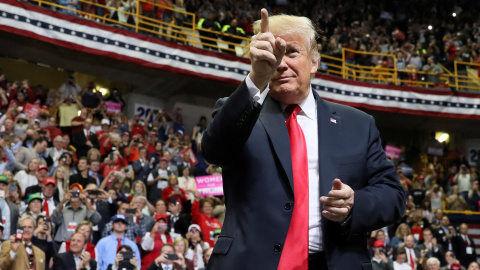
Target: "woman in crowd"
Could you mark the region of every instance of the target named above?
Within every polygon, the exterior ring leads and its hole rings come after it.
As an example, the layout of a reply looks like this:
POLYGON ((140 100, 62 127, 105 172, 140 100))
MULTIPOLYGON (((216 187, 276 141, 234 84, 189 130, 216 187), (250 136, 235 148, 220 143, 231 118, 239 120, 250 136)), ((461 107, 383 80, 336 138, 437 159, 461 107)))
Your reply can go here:
POLYGON ((458 185, 456 185, 452 187, 452 195, 448 196, 446 208, 447 210, 460 211, 465 211, 467 208, 467 203, 465 199, 461 196, 459 194, 459 189, 458 185))
POLYGON ((61 156, 59 160, 59 164, 57 168, 54 168, 50 171, 55 171, 55 169, 62 167, 64 170, 64 178, 67 179, 72 175, 77 173, 74 162, 74 158, 71 152, 64 152, 61 156))
POLYGON ((188 240, 180 236, 181 237, 177 237, 173 243, 174 250, 176 254, 180 254, 184 257, 187 268, 187 270, 194 270, 194 264, 192 260, 186 258, 188 257, 193 258, 194 253, 192 249, 189 249, 189 245, 188 240))
POLYGON ((401 223, 397 228, 395 234, 395 236, 391 239, 390 243, 391 245, 394 249, 398 249, 399 247, 403 247, 405 237, 411 234, 411 231, 409 226, 405 223, 401 223))
POLYGON ((128 203, 128 199, 127 198, 122 192, 122 191, 124 184, 124 177, 121 175, 115 173, 122 173, 120 172, 112 172, 109 176, 105 178, 102 182, 100 189, 108 189, 109 194, 110 193, 112 189, 115 195, 115 197, 114 202, 124 202, 128 203))
POLYGON ((10 183, 15 182, 15 183, 18 181, 15 181, 14 176, 12 172, 8 170, 5 170, 1 173, 4 175, 8 178, 8 182, 10 183))
POLYGON ((31 186, 39 184, 38 183, 38 181, 36 177, 36 170, 40 163, 39 159, 33 158, 25 169, 18 172, 17 173, 14 178, 19 184, 21 188, 22 193, 24 193, 26 189, 27 188, 31 186))
POLYGON ((7 199, 8 200, 13 203, 18 204, 16 205, 20 206, 22 202, 21 199, 23 196, 23 192, 22 194, 20 186, 17 181, 12 181, 14 182, 10 182, 10 185, 14 185, 15 187, 13 191, 14 192, 9 192, 7 199))
POLYGON ((55 254, 57 248, 56 244, 52 239, 52 225, 50 221, 43 215, 39 215, 36 219, 37 226, 34 230, 32 240, 31 239, 32 244, 44 251, 46 259, 47 264, 55 254))
POLYGON ((196 269, 200 269, 205 268, 205 264, 203 258, 203 253, 210 247, 209 243, 204 241, 203 235, 199 225, 193 224, 189 226, 188 231, 186 235, 187 241, 188 239, 189 249, 193 252, 187 252, 186 259, 191 260, 196 267, 196 269))
MULTIPOLYGON (((92 222, 88 221, 83 221, 78 224, 78 225, 75 230, 75 233, 81 233, 86 236, 87 241, 85 251, 90 253, 91 258, 95 260, 96 256, 95 245, 90 242, 92 239, 91 235, 92 235, 93 226, 92 222)), ((66 252, 70 250, 70 239, 68 239, 60 245, 60 247, 58 253, 61 253, 66 252)))
POLYGON ((212 199, 208 198, 203 199, 201 202, 197 195, 194 203, 193 203, 191 212, 192 218, 192 224, 198 224, 201 229, 201 231, 206 242, 208 242, 210 246, 214 246, 213 239, 209 238, 213 235, 213 231, 217 229, 221 229, 222 227, 221 223, 212 215, 213 209, 214 204, 212 199))
POLYGON ((163 215, 155 215, 155 222, 150 233, 148 231, 142 239, 141 244, 142 249, 147 252, 142 258, 142 269, 145 269, 152 264, 156 258, 160 255, 160 251, 161 247, 165 244, 174 244, 169 234, 166 232, 168 228, 168 224, 167 215, 163 215))
POLYGON ((181 188, 178 187, 178 182, 177 178, 178 177, 173 174, 168 177, 168 180, 169 186, 165 188, 162 192, 161 198, 168 200, 173 197, 177 199, 177 200, 181 202, 185 202, 187 200, 185 195, 185 191, 181 188))
POLYGON ((87 158, 89 162, 96 161, 100 161, 101 157, 100 151, 99 150, 95 148, 91 148, 87 153, 87 158))
POLYGON ((33 194, 28 197, 27 204, 27 206, 24 212, 24 215, 29 215, 36 219, 38 216, 42 214, 43 210, 42 202, 43 200, 40 194, 33 194))
POLYGON ((196 182, 194 177, 189 174, 191 174, 191 170, 189 167, 185 166, 182 170, 182 176, 180 177, 178 177, 178 186, 185 191, 190 191, 194 193, 197 189, 196 182))
POLYGON ((68 178, 65 177, 65 170, 63 166, 59 166, 53 173, 52 177, 57 181, 57 188, 59 192, 59 200, 62 200, 64 196, 64 195, 68 190, 68 178))

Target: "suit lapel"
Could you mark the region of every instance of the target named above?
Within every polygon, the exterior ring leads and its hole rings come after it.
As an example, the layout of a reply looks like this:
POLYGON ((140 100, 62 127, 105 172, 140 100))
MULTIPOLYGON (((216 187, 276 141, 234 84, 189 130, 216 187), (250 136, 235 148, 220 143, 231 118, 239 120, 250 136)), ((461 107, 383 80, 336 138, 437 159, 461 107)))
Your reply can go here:
POLYGON ((290 142, 287 128, 285 123, 285 119, 282 112, 280 104, 269 97, 267 97, 263 108, 259 116, 260 121, 264 127, 272 144, 274 152, 281 164, 288 178, 288 183, 282 183, 288 186, 287 191, 293 196, 293 177, 291 156, 290 147, 290 142))
POLYGON ((331 189, 333 180, 337 177, 339 172, 338 157, 342 150, 342 136, 341 127, 342 123, 340 117, 336 115, 336 111, 324 101, 319 96, 316 91, 312 91, 316 100, 317 108, 318 134, 319 140, 318 145, 319 161, 320 191, 320 196, 326 196, 331 189))

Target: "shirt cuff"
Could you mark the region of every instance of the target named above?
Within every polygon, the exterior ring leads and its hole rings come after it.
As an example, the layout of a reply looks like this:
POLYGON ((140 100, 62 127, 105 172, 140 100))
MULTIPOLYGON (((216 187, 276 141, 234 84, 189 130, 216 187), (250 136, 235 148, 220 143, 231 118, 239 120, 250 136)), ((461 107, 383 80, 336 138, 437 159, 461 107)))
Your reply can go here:
POLYGON ((258 103, 261 105, 263 105, 263 103, 269 91, 269 84, 268 84, 263 92, 260 92, 260 91, 255 85, 249 76, 247 76, 245 81, 249 92, 251 97, 258 103))

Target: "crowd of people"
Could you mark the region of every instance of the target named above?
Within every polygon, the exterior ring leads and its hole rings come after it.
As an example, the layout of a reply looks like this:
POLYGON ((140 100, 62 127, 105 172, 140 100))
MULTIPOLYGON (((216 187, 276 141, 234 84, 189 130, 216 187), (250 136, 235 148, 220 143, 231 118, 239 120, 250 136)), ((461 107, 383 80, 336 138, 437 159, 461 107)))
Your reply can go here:
POLYGON ((198 125, 188 132, 183 125, 180 110, 172 112, 151 110, 142 123, 139 114, 128 120, 122 113, 111 114, 106 112, 106 103, 113 102, 124 108, 125 104, 117 89, 112 89, 110 97, 104 98, 92 82, 81 88, 71 76, 58 90, 52 89, 46 94, 40 86, 32 90, 26 81, 9 81, 3 73, 0 77, 0 94, 2 101, 0 124, 0 222, 0 270, 24 269, 27 264, 32 269, 153 269, 194 269, 204 269, 221 229, 225 208, 222 198, 200 196, 194 177, 221 173, 221 169, 203 160, 200 141, 207 124, 205 117, 200 117, 198 125))

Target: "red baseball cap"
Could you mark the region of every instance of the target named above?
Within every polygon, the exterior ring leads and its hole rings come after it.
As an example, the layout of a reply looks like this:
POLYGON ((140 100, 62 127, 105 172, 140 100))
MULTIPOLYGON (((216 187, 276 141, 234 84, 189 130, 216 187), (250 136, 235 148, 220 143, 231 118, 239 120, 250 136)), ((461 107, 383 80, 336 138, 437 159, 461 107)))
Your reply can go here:
POLYGON ((167 224, 168 222, 168 218, 167 220, 168 215, 166 214, 155 214, 155 222, 157 222, 161 219, 163 219, 167 224))
POLYGON ((380 240, 376 240, 374 243, 373 247, 385 247, 384 241, 380 240))
POLYGON ((44 185, 51 184, 53 184, 55 187, 57 184, 56 179, 52 177, 47 177, 44 181, 44 185))
POLYGON ((49 170, 47 166, 45 165, 40 165, 37 167, 37 171, 39 171, 43 169, 47 171, 48 173, 49 170))

